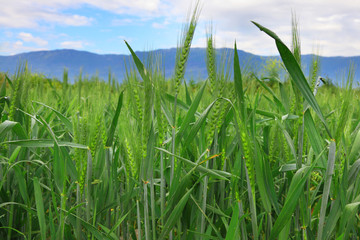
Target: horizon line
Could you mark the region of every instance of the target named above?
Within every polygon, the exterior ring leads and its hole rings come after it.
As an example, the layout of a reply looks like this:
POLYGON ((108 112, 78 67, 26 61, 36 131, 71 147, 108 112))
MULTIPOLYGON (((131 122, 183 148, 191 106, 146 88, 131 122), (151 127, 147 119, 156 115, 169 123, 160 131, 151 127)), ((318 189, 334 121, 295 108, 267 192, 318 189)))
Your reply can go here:
MULTIPOLYGON (((66 51, 84 52, 93 54, 98 55, 123 55, 130 56, 131 54, 132 53, 125 54, 127 53, 100 53, 94 52, 87 50, 78 49, 64 48, 60 48, 58 49, 47 49, 30 51, 18 53, 10 55, 0 55, 0 57, 14 57, 20 55, 28 54, 32 53, 45 52, 66 51)), ((310 55, 328 58, 336 57, 349 58, 353 58, 360 57, 360 55, 349 56, 337 55, 332 56, 322 55, 314 53, 304 53, 306 54, 301 54, 301 56, 305 56, 310 55)), ((136 50, 135 52, 143 53, 150 52, 169 50, 177 49, 177 47, 173 47, 169 48, 160 48, 152 50, 136 50)), ((280 55, 279 54, 275 55, 262 55, 251 53, 251 52, 240 49, 237 50, 240 51, 257 56, 264 57, 280 57, 280 55)), ((227 49, 234 50, 234 48, 226 47, 222 47, 218 48, 214 48, 217 50, 222 50, 227 49)), ((191 49, 207 49, 204 47, 191 47, 191 49)))

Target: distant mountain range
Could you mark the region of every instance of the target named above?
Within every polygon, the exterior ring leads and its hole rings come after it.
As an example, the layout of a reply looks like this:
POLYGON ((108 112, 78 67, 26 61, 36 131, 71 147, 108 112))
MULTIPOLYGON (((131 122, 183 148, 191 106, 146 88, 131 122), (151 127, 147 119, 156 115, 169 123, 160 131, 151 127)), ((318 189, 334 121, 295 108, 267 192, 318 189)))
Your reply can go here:
MULTIPOLYGON (((0 72, 7 72, 11 75, 15 72, 20 63, 27 62, 32 72, 41 73, 51 78, 55 77, 61 80, 63 74, 64 68, 67 68, 70 80, 73 81, 79 76, 81 68, 84 76, 90 77, 96 75, 105 80, 108 79, 110 69, 113 76, 120 82, 123 80, 126 73, 126 66, 129 67, 131 60, 130 55, 112 54, 96 54, 90 52, 65 49, 62 50, 40 51, 24 53, 11 56, 0 56, 0 72)), ((344 79, 350 64, 353 63, 355 67, 360 65, 360 56, 354 57, 320 57, 320 62, 321 68, 320 75, 331 79, 333 83, 340 84, 344 79)), ((206 61, 206 48, 192 48, 190 54, 187 65, 185 77, 188 79, 193 78, 194 80, 207 78, 206 61)), ((174 71, 176 48, 170 49, 162 49, 149 52, 135 52, 141 60, 148 59, 152 56, 161 56, 160 70, 165 73, 166 77, 171 77, 174 71)), ((259 73, 269 58, 279 59, 279 56, 259 56, 240 50, 238 51, 241 67, 244 69, 259 73)), ((302 55, 302 63, 306 77, 314 55, 302 55)), ((220 62, 221 56, 234 54, 232 49, 217 49, 217 54, 218 62, 220 62)), ((360 73, 355 73, 355 78, 359 83, 360 73)), ((232 66, 232 58, 230 58, 230 66, 232 66)))

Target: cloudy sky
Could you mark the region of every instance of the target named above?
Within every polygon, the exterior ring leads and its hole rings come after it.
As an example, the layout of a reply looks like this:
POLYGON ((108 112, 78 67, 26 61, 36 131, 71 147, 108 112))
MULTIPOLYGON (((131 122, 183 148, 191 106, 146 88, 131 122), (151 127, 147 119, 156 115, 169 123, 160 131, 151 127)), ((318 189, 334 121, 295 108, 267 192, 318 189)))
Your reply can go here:
MULTIPOLYGON (((176 47, 183 25, 195 0, 101 0, 0 0, 0 55, 11 55, 22 52, 68 48, 99 53, 128 53, 123 40, 127 40, 135 50, 149 50, 176 47)), ((216 47, 232 47, 236 38, 238 48, 258 55, 277 55, 275 43, 267 36, 256 28, 250 21, 253 20, 274 31, 285 43, 289 44, 291 37, 291 24, 292 12, 296 13, 300 28, 300 33, 303 53, 318 53, 325 56, 360 56, 360 1, 354 0, 203 0, 199 22, 193 42, 193 47, 203 47, 207 31, 211 22, 216 36, 216 47)))

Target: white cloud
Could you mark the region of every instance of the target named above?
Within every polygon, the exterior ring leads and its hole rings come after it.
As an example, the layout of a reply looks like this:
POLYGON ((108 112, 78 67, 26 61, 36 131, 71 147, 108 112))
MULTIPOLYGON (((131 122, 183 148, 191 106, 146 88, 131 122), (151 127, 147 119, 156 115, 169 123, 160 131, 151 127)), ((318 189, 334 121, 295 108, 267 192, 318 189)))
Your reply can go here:
POLYGON ((86 44, 87 46, 87 43, 82 41, 63 41, 65 42, 61 42, 60 45, 62 48, 71 49, 83 49, 86 44))
POLYGON ((166 28, 170 23, 169 20, 166 20, 162 22, 153 22, 152 25, 153 28, 160 29, 166 28))
POLYGON ((84 17, 86 16, 74 15, 66 15, 60 14, 62 15, 53 16, 53 17, 52 21, 56 22, 61 25, 78 26, 85 26, 90 25, 93 20, 92 18, 84 17))
POLYGON ((24 43, 21 41, 16 41, 14 42, 4 42, 0 44, 0 52, 3 54, 9 55, 13 55, 22 52, 26 52, 35 51, 48 50, 45 48, 24 46, 24 43))
POLYGON ((18 34, 18 38, 25 42, 30 42, 34 43, 39 46, 45 46, 49 43, 47 41, 43 39, 38 37, 34 37, 32 34, 23 32, 21 32, 18 34))
POLYGON ((87 2, 86 3, 98 8, 109 11, 117 13, 124 13, 132 15, 132 14, 141 15, 151 15, 158 11, 162 3, 160 0, 131 0, 133 1, 125 0, 109 0, 105 1, 91 0, 83 0, 83 2, 87 2))
MULTIPOLYGON (((291 12, 295 11, 299 19, 300 33, 303 53, 311 53, 316 45, 321 43, 322 55, 360 55, 359 42, 360 29, 359 27, 360 21, 359 17, 360 7, 359 1, 347 0, 264 0, 202 0, 200 19, 198 30, 206 23, 212 21, 215 30, 218 47, 232 47, 236 37, 240 49, 263 55, 276 54, 276 48, 274 42, 265 34, 257 29, 250 21, 253 20, 276 32, 289 46, 291 39, 291 12)), ((196 0, 107 0, 103 1, 93 0, 12 0, 2 4, 0 11, 0 27, 15 28, 37 28, 51 24, 71 26, 79 26, 90 25, 95 20, 95 16, 83 16, 83 14, 71 14, 64 12, 70 9, 74 11, 82 7, 87 6, 122 15, 117 19, 109 23, 113 26, 134 25, 141 24, 151 20, 152 27, 160 30, 170 24, 184 22, 189 14, 190 6, 194 6, 196 0), (162 17, 168 21, 161 22, 162 17)), ((200 45, 202 39, 196 38, 193 46, 200 45)))
POLYGON ((121 26, 130 25, 134 24, 134 19, 127 18, 124 18, 120 19, 116 19, 112 20, 111 25, 114 26, 121 26))
MULTIPOLYGON (((329 56, 336 55, 360 55, 360 45, 359 34, 360 36, 359 20, 360 4, 355 1, 345 0, 341 1, 329 0, 319 0, 315 1, 309 0, 254 0, 250 1, 246 0, 208 0, 203 2, 200 17, 200 22, 205 23, 212 21, 215 30, 218 47, 232 47, 236 36, 239 48, 258 54, 265 55, 277 53, 276 47, 273 41, 265 34, 257 29, 250 21, 253 20, 274 31, 288 45, 290 45, 291 39, 291 13, 295 12, 299 21, 300 35, 303 53, 313 53, 313 50, 320 42, 322 50, 320 54, 329 56)), ((188 6, 194 1, 190 0, 177 1, 173 0, 166 1, 173 6, 167 15, 184 16, 188 11, 188 6)), ((198 27, 203 27, 200 23, 198 27)))
POLYGON ((11 55, 23 52, 46 50, 47 50, 48 42, 45 40, 39 37, 34 37, 31 33, 21 32, 14 36, 13 32, 8 34, 8 38, 13 39, 10 41, 5 41, 0 43, 0 50, 1 54, 4 54, 11 55))
POLYGON ((90 25, 94 18, 73 14, 65 14, 61 11, 68 9, 75 9, 87 5, 107 11, 122 14, 144 16, 155 16, 161 4, 161 0, 134 0, 130 1, 126 0, 108 0, 104 1, 92 0, 34 0, 30 1, 24 0, 12 0, 3 3, 0 9, 0 26, 12 28, 33 28, 41 26, 40 22, 53 23, 64 25, 79 26, 90 25))
POLYGON ((53 23, 64 25, 79 26, 90 25, 93 20, 94 19, 84 16, 68 14, 61 13, 62 8, 67 7, 75 6, 76 1, 68 1, 68 5, 59 1, 49 1, 35 0, 31 1, 19 0, 15 0, 13 1, 9 1, 2 5, 0 9, 0 26, 10 28, 36 28, 40 27, 44 23, 48 24, 53 23))

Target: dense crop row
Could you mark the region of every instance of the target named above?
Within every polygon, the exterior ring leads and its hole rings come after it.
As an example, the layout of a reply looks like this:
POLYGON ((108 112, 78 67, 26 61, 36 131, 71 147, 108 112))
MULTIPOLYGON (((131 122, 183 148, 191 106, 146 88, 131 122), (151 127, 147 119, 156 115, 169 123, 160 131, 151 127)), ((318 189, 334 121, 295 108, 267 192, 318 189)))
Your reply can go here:
POLYGON ((72 84, 68 83, 66 70, 62 82, 47 79, 22 68, 13 76, 1 75, 2 85, 0 92, 0 239, 216 239, 356 239, 360 234, 358 207, 360 203, 360 141, 359 92, 352 88, 353 72, 351 68, 344 78, 344 85, 338 88, 328 84, 319 86, 318 72, 320 64, 315 57, 309 77, 305 77, 299 64, 301 57, 296 23, 293 23, 293 42, 291 51, 273 32, 256 23, 257 27, 274 40, 288 74, 281 81, 277 70, 272 68, 260 76, 244 71, 244 66, 240 67, 236 49, 230 56, 215 56, 213 35, 208 33, 207 50, 208 80, 195 83, 186 83, 183 78, 192 38, 196 27, 198 13, 197 9, 185 29, 179 48, 174 78, 166 80, 161 69, 160 55, 140 60, 126 42, 134 61, 129 64, 125 81, 120 86, 110 75, 107 83, 95 78, 80 77, 72 84), (231 69, 226 68, 229 57, 234 59, 231 69), (215 65, 219 57, 224 59, 220 65, 215 65))

